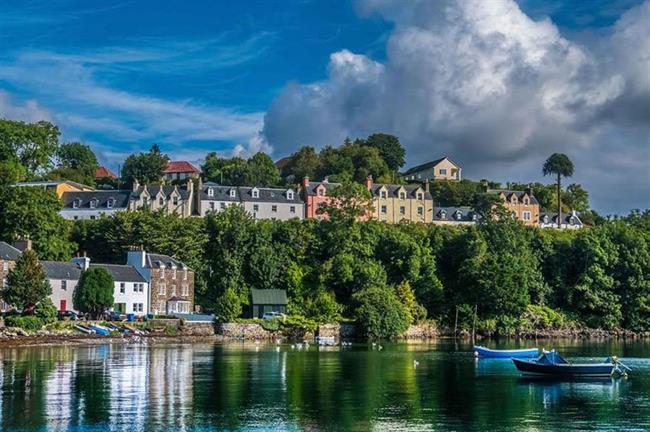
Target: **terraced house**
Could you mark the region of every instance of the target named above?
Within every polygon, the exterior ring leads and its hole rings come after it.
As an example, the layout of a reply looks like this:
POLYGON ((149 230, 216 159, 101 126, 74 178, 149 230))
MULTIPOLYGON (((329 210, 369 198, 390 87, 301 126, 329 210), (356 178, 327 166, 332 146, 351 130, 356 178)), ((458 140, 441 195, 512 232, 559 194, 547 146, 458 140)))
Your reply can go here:
POLYGON ((135 210, 143 208, 148 208, 154 211, 162 209, 170 213, 176 213, 182 217, 187 217, 191 216, 193 210, 192 205, 193 201, 194 185, 193 181, 189 179, 182 188, 177 185, 162 185, 158 184, 146 185, 141 185, 135 180, 129 206, 130 210, 135 210))
POLYGON ((528 188, 523 191, 519 191, 500 189, 488 189, 487 192, 498 195, 501 199, 505 208, 514 214, 516 218, 528 226, 539 226, 540 220, 540 208, 539 203, 533 194, 532 189, 528 188))
POLYGON ((268 219, 287 220, 295 218, 304 219, 304 203, 301 199, 299 193, 293 189, 266 188, 250 187, 239 187, 239 195, 245 210, 249 212, 255 219, 268 219))
POLYGON ((366 181, 366 188, 371 192, 373 200, 373 211, 372 218, 390 223, 398 223, 403 220, 406 221, 428 223, 432 221, 433 211, 433 199, 429 191, 429 183, 425 182, 424 187, 418 184, 402 185, 385 184, 373 183, 372 177, 368 177, 366 181))
POLYGON ((319 209, 322 205, 329 203, 331 199, 329 193, 334 188, 340 186, 340 183, 330 183, 327 178, 320 182, 311 182, 308 177, 304 177, 302 183, 302 188, 301 192, 305 207, 305 217, 322 220, 328 219, 328 214, 320 214, 319 209))
POLYGON ((240 197, 238 188, 234 186, 225 186, 212 182, 207 182, 204 184, 199 183, 197 211, 200 216, 204 216, 210 213, 217 213, 232 205, 240 205, 240 197))
POLYGON ((65 192, 62 197, 63 207, 60 213, 64 219, 73 220, 96 219, 103 215, 109 216, 118 212, 127 210, 129 207, 131 192, 127 191, 114 190, 102 191, 81 191, 65 192))

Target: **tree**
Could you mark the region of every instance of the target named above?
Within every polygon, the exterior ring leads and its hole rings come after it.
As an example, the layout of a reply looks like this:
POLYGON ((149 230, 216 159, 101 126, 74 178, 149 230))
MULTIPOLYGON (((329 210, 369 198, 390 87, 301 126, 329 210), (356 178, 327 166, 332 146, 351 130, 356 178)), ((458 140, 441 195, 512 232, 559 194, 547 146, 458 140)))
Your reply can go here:
POLYGON ((64 143, 58 148, 57 155, 58 165, 56 169, 48 173, 48 178, 57 179, 64 179, 78 182, 87 185, 94 186, 95 182, 95 172, 98 166, 98 163, 95 155, 89 146, 78 142, 64 143))
POLYGON ((572 177, 574 170, 574 166, 570 159, 564 154, 558 153, 554 153, 544 163, 542 171, 544 175, 557 175, 557 198, 558 228, 561 228, 562 219, 561 214, 562 211, 561 206, 561 177, 572 177))
POLYGON ((49 168, 58 147, 58 140, 60 133, 56 126, 46 121, 41 121, 34 123, 29 123, 4 119, 0 119, 0 161, 15 160, 25 167, 30 175, 35 175, 49 168))
POLYGON ((113 305, 114 301, 114 282, 112 276, 104 268, 91 268, 83 272, 80 280, 73 293, 73 302, 75 309, 85 313, 88 313, 95 319, 101 316, 103 312, 113 305))
POLYGON ((354 182, 345 182, 331 189, 328 194, 330 198, 329 202, 321 205, 318 210, 318 214, 327 214, 332 222, 339 223, 350 223, 371 213, 373 209, 371 192, 367 190, 365 186, 354 182))
POLYGON ((124 163, 122 170, 122 178, 125 184, 132 185, 136 179, 141 183, 153 183, 160 182, 162 178, 169 159, 167 155, 161 153, 159 146, 155 144, 151 146, 150 152, 134 154, 128 156, 124 163))
POLYGON ((282 169, 282 176, 286 178, 290 178, 295 182, 300 182, 305 176, 312 178, 316 176, 320 169, 321 162, 318 155, 313 147, 306 146, 300 148, 297 152, 292 154, 287 162, 282 169))
POLYGON ((236 291, 232 288, 227 288, 224 292, 217 300, 215 310, 218 320, 225 323, 233 321, 241 316, 242 312, 241 301, 236 291))
POLYGON ((397 336, 405 332, 409 326, 407 315, 405 308, 392 289, 385 287, 372 287, 360 291, 354 295, 353 300, 356 306, 354 314, 357 322, 363 330, 366 335, 371 338, 389 338, 397 336))
POLYGON ((405 150, 396 136, 382 133, 375 133, 377 134, 372 134, 364 141, 366 145, 377 148, 379 151, 381 156, 390 170, 397 171, 405 164, 405 150))
POLYGON ((245 183, 250 186, 277 186, 280 182, 280 172, 271 158, 266 154, 262 152, 258 152, 246 161, 245 183))
POLYGON ((44 270, 38 259, 37 254, 31 250, 26 250, 19 257, 14 268, 9 273, 7 277, 7 286, 3 293, 3 298, 6 303, 15 305, 18 309, 23 310, 37 304, 48 297, 51 293, 51 287, 48 281, 44 270))

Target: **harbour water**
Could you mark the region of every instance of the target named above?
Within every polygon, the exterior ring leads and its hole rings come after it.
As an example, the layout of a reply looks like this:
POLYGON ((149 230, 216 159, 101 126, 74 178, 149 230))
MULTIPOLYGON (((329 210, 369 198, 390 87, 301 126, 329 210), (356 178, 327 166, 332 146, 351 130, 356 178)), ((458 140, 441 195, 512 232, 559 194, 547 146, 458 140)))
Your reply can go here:
MULTIPOLYGON (((0 348, 0 431, 209 431, 213 430, 254 431, 365 431, 474 430, 479 431, 588 430, 650 430, 650 341, 606 342, 567 341, 553 344, 570 360, 602 360, 613 353, 634 370, 628 378, 575 381, 541 381, 521 378, 509 360, 473 359, 470 344, 447 342, 428 344, 383 344, 381 351, 369 344, 338 347, 299 349, 286 345, 243 343, 118 343, 97 345, 0 348)), ((536 345, 531 341, 491 343, 491 347, 512 348, 536 345)), ((546 341, 539 345, 551 348, 546 341)))

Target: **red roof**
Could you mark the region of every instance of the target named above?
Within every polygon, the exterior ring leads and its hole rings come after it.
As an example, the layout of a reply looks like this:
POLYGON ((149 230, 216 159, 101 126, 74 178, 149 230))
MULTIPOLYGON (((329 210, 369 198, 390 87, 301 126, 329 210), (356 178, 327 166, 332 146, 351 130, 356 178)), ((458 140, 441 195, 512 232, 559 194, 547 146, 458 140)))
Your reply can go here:
POLYGON ((116 179, 117 177, 114 173, 107 168, 103 166, 101 166, 96 169, 95 176, 95 178, 104 178, 108 177, 111 178, 116 179))
POLYGON ((185 161, 169 161, 165 170, 165 174, 180 173, 200 173, 201 171, 189 162, 185 161))

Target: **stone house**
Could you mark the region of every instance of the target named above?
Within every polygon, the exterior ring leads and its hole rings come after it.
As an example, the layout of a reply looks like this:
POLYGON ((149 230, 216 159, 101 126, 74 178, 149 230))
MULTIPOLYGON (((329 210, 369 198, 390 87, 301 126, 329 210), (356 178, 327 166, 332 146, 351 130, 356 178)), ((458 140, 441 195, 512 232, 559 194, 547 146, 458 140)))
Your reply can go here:
POLYGON ((301 192, 305 207, 305 218, 324 220, 328 219, 328 214, 319 214, 318 210, 321 205, 330 203, 330 198, 327 194, 334 188, 340 186, 340 183, 330 183, 327 178, 320 182, 310 182, 309 177, 303 177, 301 192))
POLYGON ((514 214, 514 216, 528 226, 539 226, 540 220, 540 208, 539 203, 533 194, 532 189, 528 188, 523 191, 518 191, 499 189, 488 189, 487 193, 497 194, 501 199, 505 208, 514 214))
POLYGON ((166 255, 148 253, 143 250, 130 250, 127 256, 127 265, 133 266, 149 285, 149 308, 151 313, 158 314, 192 313, 194 307, 194 282, 195 274, 193 270, 180 261, 166 255))
POLYGON ((429 191, 429 182, 425 181, 424 187, 417 184, 405 185, 398 185, 373 183, 372 177, 369 176, 366 181, 366 187, 372 194, 373 205, 374 209, 371 218, 390 223, 398 223, 404 221, 427 223, 432 221, 433 203, 433 199, 429 191))
POLYGON ((138 181, 134 181, 132 192, 129 205, 129 209, 136 210, 144 208, 148 208, 154 211, 161 209, 169 213, 176 213, 182 217, 188 217, 192 215, 193 209, 193 205, 194 183, 190 178, 182 188, 177 185, 162 185, 158 184, 144 185, 140 185, 138 181))
POLYGON ((432 181, 443 180, 460 181, 462 178, 462 170, 460 166, 447 157, 446 156, 411 168, 404 172, 404 178, 408 181, 424 182, 425 180, 432 181))
POLYGON ((298 192, 291 188, 287 189, 254 187, 239 187, 239 196, 243 204, 245 210, 251 214, 256 219, 268 219, 287 220, 295 218, 304 219, 305 206, 298 192))

